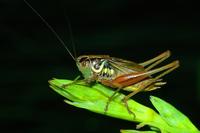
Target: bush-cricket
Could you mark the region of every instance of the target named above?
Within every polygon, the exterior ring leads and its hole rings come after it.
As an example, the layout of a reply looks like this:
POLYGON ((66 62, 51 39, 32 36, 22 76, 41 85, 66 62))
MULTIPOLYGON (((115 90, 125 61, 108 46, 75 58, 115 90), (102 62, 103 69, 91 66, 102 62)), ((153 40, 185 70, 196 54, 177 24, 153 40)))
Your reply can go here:
MULTIPOLYGON (((108 98, 108 101, 105 107, 105 113, 108 109, 108 107, 113 98, 117 93, 117 92, 121 90, 130 91, 130 93, 126 96, 125 96, 123 100, 128 111, 132 113, 129 109, 127 102, 128 99, 137 93, 143 91, 150 91, 155 90, 167 83, 162 81, 162 77, 175 69, 179 66, 179 60, 173 61, 173 62, 163 66, 154 68, 159 64, 165 60, 170 56, 170 51, 168 50, 153 58, 141 63, 136 63, 132 61, 126 60, 120 58, 112 57, 108 55, 82 55, 77 58, 71 53, 67 46, 55 31, 37 11, 25 0, 24 0, 27 5, 36 13, 47 26, 53 33, 60 42, 63 45, 75 62, 79 70, 82 74, 85 79, 81 80, 88 84, 93 82, 97 82, 110 87, 117 90, 112 94, 112 96, 108 98), (152 76, 156 74, 156 76, 152 76)), ((71 84, 67 84, 62 87, 66 87, 71 84)), ((72 84, 77 82, 75 80, 72 84)))

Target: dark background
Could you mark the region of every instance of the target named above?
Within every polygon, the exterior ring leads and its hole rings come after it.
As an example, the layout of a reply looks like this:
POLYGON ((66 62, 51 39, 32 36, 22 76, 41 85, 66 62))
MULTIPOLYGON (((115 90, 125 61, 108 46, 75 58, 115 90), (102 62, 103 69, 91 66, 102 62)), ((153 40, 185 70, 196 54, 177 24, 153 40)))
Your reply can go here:
MULTIPOLYGON (((85 54, 107 54, 114 56, 139 62, 149 59, 168 49, 172 50, 172 57, 164 63, 179 59, 181 62, 181 67, 172 73, 166 76, 165 79, 168 83, 162 89, 151 92, 138 94, 133 98, 137 101, 146 105, 152 107, 148 99, 150 95, 157 96, 171 103, 189 117, 199 129, 200 109, 200 50, 198 46, 200 43, 200 30, 199 26, 200 20, 199 4, 191 0, 152 1, 104 0, 99 1, 77 0, 61 0, 57 1, 39 0, 28 0, 31 4, 46 20, 53 27, 63 40, 68 41, 67 45, 71 48, 69 29, 67 25, 66 16, 70 20, 74 38, 76 45, 76 51, 78 55, 85 54)), ((1 80, 0 101, 0 133, 12 132, 29 133, 61 133, 88 132, 92 133, 103 132, 119 132, 119 129, 131 129, 135 128, 135 124, 133 123, 111 118, 73 107, 64 103, 63 98, 48 87, 48 80, 54 77, 59 78, 72 79, 81 74, 76 67, 74 62, 56 38, 50 31, 36 14, 21 0, 0 0, 0 67, 1 80)))

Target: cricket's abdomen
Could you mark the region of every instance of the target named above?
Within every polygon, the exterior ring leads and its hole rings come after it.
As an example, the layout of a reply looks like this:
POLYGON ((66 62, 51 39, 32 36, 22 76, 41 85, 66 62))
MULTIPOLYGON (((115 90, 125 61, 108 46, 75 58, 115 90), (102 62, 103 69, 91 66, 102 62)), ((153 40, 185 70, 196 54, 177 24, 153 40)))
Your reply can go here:
POLYGON ((130 74, 126 74, 119 76, 118 76, 114 78, 109 80, 110 79, 104 78, 98 79, 98 81, 105 85, 110 87, 113 88, 122 88, 132 85, 136 84, 140 82, 149 78, 151 78, 147 75, 146 75, 135 77, 133 76, 139 74, 137 73, 132 73, 130 74))
POLYGON ((137 83, 147 78, 149 78, 149 76, 148 75, 138 76, 134 76, 139 74, 142 72, 137 72, 139 73, 135 73, 125 74, 116 78, 113 80, 111 81, 115 84, 119 84, 123 87, 126 87, 137 83))

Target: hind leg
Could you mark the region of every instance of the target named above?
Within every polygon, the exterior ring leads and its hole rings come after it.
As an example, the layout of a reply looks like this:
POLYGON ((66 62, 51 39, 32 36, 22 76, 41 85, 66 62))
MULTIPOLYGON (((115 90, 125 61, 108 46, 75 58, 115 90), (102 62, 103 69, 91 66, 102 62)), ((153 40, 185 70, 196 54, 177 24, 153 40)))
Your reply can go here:
POLYGON ((162 79, 159 79, 172 71, 178 67, 179 67, 179 62, 177 61, 175 61, 167 65, 157 69, 149 71, 149 73, 147 72, 149 75, 154 74, 161 71, 165 71, 163 72, 154 78, 147 79, 140 82, 131 86, 130 86, 123 88, 124 90, 128 90, 130 91, 132 86, 133 90, 134 89, 131 93, 124 97, 123 102, 124 102, 127 109, 130 114, 131 112, 131 111, 129 107, 127 102, 129 98, 130 98, 139 92, 144 91, 149 91, 154 90, 160 88, 159 84, 160 85, 163 85, 167 83, 164 82, 158 81, 162 79))
POLYGON ((171 53, 168 49, 168 51, 166 51, 159 55, 153 58, 142 63, 139 64, 142 65, 144 67, 145 67, 146 72, 147 71, 151 69, 165 60, 169 57, 170 57, 171 53))

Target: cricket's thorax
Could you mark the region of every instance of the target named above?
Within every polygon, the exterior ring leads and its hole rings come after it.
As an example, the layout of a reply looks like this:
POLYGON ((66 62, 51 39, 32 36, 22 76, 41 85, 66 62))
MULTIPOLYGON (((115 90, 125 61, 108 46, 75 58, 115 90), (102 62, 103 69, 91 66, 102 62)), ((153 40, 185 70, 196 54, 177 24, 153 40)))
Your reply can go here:
POLYGON ((94 77, 97 79, 95 80, 108 79, 113 79, 114 75, 116 74, 114 70, 110 64, 109 63, 107 59, 103 58, 94 57, 86 56, 80 56, 77 60, 77 65, 79 69, 82 73, 85 78, 90 78, 94 77))
POLYGON ((98 75, 99 78, 106 78, 111 79, 115 73, 114 69, 112 67, 106 59, 99 59, 101 60, 96 60, 92 61, 92 65, 91 66, 93 72, 97 75, 98 75))

